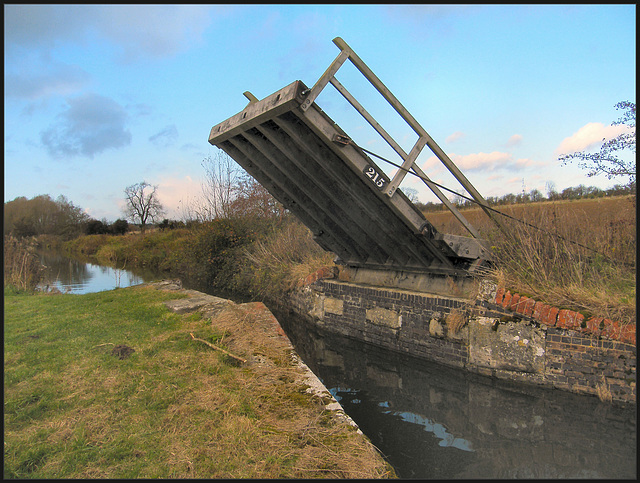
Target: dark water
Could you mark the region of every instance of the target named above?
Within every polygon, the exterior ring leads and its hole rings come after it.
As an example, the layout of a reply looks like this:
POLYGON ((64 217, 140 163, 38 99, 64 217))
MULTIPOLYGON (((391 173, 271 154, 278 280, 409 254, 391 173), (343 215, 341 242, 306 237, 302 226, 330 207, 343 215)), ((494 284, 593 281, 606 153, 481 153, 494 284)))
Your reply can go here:
MULTIPOLYGON (((585 478, 620 479, 636 479, 637 464, 636 408, 620 408, 602 403, 596 398, 530 386, 510 384, 406 357, 324 332, 296 317, 274 311, 302 359, 319 377, 361 429, 385 456, 401 478, 440 479, 585 478)), ((48 283, 64 292, 86 293, 128 286, 168 277, 155 272, 114 269, 81 262, 50 253, 41 255, 43 263, 49 267, 48 283)), ((233 298, 183 282, 184 286, 226 298, 233 298)))
POLYGON ((595 398, 532 386, 503 382, 388 352, 369 345, 323 332, 296 317, 277 315, 300 355, 374 444, 386 457, 401 478, 441 479, 512 478, 582 478, 635 479, 637 457, 636 408, 616 408, 595 398))

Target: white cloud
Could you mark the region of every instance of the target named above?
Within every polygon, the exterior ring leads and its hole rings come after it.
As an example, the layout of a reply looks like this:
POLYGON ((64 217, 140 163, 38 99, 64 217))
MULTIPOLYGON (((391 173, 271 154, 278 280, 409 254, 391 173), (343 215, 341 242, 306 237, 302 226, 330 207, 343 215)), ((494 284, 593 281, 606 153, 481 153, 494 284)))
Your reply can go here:
POLYGON ((510 137, 506 144, 507 147, 511 147, 516 146, 521 144, 523 137, 521 136, 523 135, 515 134, 514 135, 510 137))
POLYGON ((106 36, 117 43, 122 48, 122 60, 129 62, 148 57, 158 58, 172 55, 188 47, 199 40, 211 21, 210 14, 212 7, 203 5, 126 5, 114 6, 102 6, 102 17, 96 27, 106 36))
POLYGON ((86 71, 76 66, 58 63, 46 66, 41 64, 36 68, 26 68, 23 62, 18 73, 5 73, 5 97, 13 97, 34 100, 48 97, 52 95, 66 95, 74 93, 83 87, 89 81, 89 76, 86 71))
MULTIPOLYGON (((502 169, 511 170, 519 169, 536 166, 542 166, 546 163, 536 161, 526 158, 514 159, 512 153, 495 151, 490 153, 475 153, 464 155, 450 154, 449 157, 454 163, 463 173, 474 171, 490 171, 502 169)), ((422 169, 432 174, 440 172, 444 166, 436 156, 432 156, 423 163, 422 169)))
POLYGON ((5 43, 9 48, 22 47, 38 48, 45 52, 49 51, 59 43, 82 40, 91 32, 96 32, 119 45, 122 60, 129 62, 144 58, 158 58, 172 55, 187 48, 199 40, 212 19, 212 12, 220 13, 226 11, 230 7, 199 5, 7 5, 5 9, 5 43))
POLYGON ((555 152, 557 155, 566 154, 588 150, 596 147, 606 140, 612 139, 625 132, 629 129, 627 125, 617 125, 605 126, 603 123, 589 123, 582 127, 576 132, 569 137, 565 138, 558 147, 555 152))
POLYGON ((465 133, 458 131, 456 131, 447 137, 445 140, 446 143, 452 143, 456 141, 465 137, 465 133))
POLYGON ((158 198, 167 212, 166 217, 170 219, 178 219, 182 218, 183 212, 190 206, 188 205, 200 198, 202 192, 201 181, 195 180, 190 176, 186 176, 180 177, 176 175, 171 175, 163 178, 158 184, 158 188, 157 192, 158 198))
POLYGON ((452 160, 463 172, 466 171, 492 170, 500 167, 507 166, 512 160, 512 155, 509 153, 495 151, 491 153, 474 153, 466 155, 452 155, 450 156, 452 160))

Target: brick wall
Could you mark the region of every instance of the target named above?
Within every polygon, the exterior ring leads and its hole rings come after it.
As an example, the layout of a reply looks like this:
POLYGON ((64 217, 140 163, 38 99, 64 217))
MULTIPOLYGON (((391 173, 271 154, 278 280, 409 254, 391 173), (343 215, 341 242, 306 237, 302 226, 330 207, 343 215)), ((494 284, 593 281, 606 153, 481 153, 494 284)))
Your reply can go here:
POLYGON ((495 297, 487 297, 489 302, 515 313, 527 316, 534 320, 551 327, 574 330, 585 334, 635 345, 636 341, 636 324, 625 324, 605 318, 597 317, 591 317, 587 319, 584 315, 578 312, 565 309, 560 309, 516 293, 512 294, 503 288, 495 290, 495 297))
POLYGON ((335 280, 336 270, 324 269, 302 280, 298 289, 290 298, 295 311, 314 320, 318 325, 341 335, 367 342, 379 347, 489 376, 545 385, 577 393, 597 394, 599 389, 606 389, 616 402, 636 402, 636 361, 635 326, 623 328, 620 324, 604 319, 585 319, 582 314, 545 305, 525 296, 498 289, 490 283, 484 285, 477 300, 468 300, 393 289, 358 285, 335 280), (462 315, 464 324, 459 329, 450 324, 452 314, 462 315))

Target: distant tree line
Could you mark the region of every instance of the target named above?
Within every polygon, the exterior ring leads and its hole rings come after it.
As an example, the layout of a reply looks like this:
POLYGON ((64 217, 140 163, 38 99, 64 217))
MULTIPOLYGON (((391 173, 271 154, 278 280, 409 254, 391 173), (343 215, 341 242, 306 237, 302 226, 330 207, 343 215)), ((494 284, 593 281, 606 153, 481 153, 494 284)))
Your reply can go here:
POLYGON ((75 205, 62 195, 55 199, 48 195, 40 195, 30 199, 23 197, 18 197, 4 204, 4 215, 3 224, 4 234, 20 238, 43 235, 51 235, 58 236, 65 240, 72 239, 84 234, 125 234, 128 229, 128 222, 120 219, 110 224, 105 220, 101 221, 93 219, 81 208, 75 205))
MULTIPOLYGON (((500 197, 487 197, 486 201, 491 206, 509 205, 516 204, 548 201, 571 200, 586 198, 597 198, 611 196, 635 195, 636 191, 635 182, 625 185, 617 184, 610 188, 605 190, 592 186, 586 186, 582 184, 578 186, 566 188, 560 192, 556 191, 554 183, 547 183, 547 194, 546 196, 537 189, 517 194, 506 194, 500 197)), ((441 203, 426 202, 428 203, 416 202, 415 204, 422 212, 429 212, 445 210, 447 208, 441 203)), ((452 202, 459 209, 474 207, 475 203, 466 199, 459 195, 455 195, 452 202)))
POLYGON ((80 208, 75 205, 62 195, 54 200, 48 195, 40 195, 30 199, 23 197, 18 197, 11 201, 4 204, 4 214, 3 227, 5 235, 12 235, 19 238, 42 235, 56 235, 66 239, 71 239, 82 234, 84 225, 88 222, 90 217, 80 208))
MULTIPOLYGON (((48 195, 40 195, 30 199, 19 197, 4 204, 4 234, 20 238, 43 235, 55 235, 67 240, 83 235, 109 234, 123 235, 133 226, 124 219, 117 219, 113 224, 105 220, 95 220, 63 196, 53 199, 48 195)), ((232 189, 233 196, 220 205, 221 209, 217 219, 212 209, 192 212, 182 221, 165 219, 155 225, 162 230, 190 227, 218 219, 251 218, 258 220, 273 219, 281 219, 287 211, 260 185, 248 176, 235 179, 236 185, 232 189)), ((536 189, 518 194, 507 194, 500 197, 486 197, 488 204, 494 206, 549 201, 629 195, 635 195, 635 182, 625 185, 617 184, 610 188, 603 190, 593 186, 580 185, 576 187, 570 187, 558 192, 552 182, 548 183, 546 196, 536 189)), ((417 195, 409 189, 408 196, 422 212, 440 211, 447 209, 443 204, 430 202, 424 203, 417 201, 417 195)), ((452 201, 460 209, 472 207, 474 203, 457 194, 452 201)))
POLYGON ((120 219, 111 224, 104 220, 102 221, 94 219, 90 219, 86 224, 84 231, 84 234, 90 235, 97 234, 105 234, 124 235, 128 230, 129 224, 126 220, 120 219))

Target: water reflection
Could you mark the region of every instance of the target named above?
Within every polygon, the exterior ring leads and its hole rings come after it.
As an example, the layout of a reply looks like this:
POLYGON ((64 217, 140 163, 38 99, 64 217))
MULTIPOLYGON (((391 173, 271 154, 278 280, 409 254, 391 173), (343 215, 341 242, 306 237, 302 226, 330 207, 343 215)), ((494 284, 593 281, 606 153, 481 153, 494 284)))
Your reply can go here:
POLYGON ((614 407, 602 403, 596 398, 500 381, 401 356, 324 332, 299 320, 278 314, 278 318, 306 364, 317 374, 363 431, 386 456, 401 478, 636 478, 636 409, 614 407))
POLYGON ((40 261, 46 268, 43 281, 37 286, 42 290, 50 290, 55 289, 65 293, 73 293, 82 294, 127 287, 136 285, 159 278, 153 271, 136 270, 132 271, 123 267, 115 268, 102 266, 85 261, 70 258, 53 251, 40 251, 39 255, 40 261))

